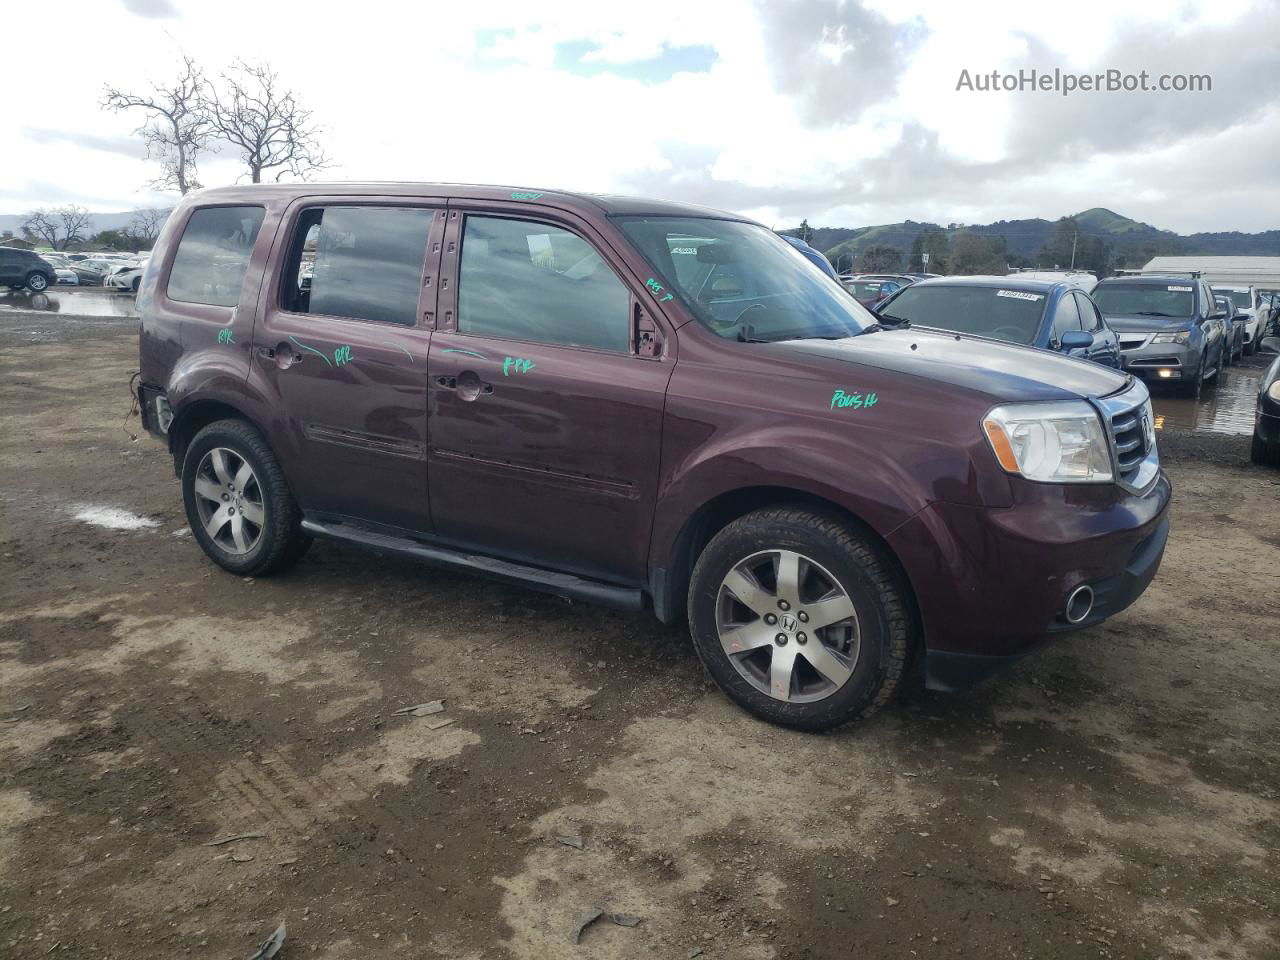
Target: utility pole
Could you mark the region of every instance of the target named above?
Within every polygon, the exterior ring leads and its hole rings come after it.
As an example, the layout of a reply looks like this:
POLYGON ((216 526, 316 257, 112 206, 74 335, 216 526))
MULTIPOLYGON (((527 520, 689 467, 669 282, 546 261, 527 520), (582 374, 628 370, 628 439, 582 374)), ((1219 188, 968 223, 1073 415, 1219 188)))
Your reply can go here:
POLYGON ((1074 272, 1076 254, 1076 250, 1078 238, 1078 230, 1073 235, 1073 243, 1070 269, 1074 272))

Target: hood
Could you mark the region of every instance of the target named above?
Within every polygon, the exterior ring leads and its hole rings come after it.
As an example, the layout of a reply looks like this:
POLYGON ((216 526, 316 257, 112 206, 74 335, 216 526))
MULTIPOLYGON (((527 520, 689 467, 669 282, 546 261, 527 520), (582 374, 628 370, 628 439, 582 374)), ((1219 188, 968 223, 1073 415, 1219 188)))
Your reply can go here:
POLYGON ((1090 361, 1077 360, 1047 351, 959 335, 908 329, 882 331, 839 340, 801 340, 780 342, 772 347, 795 356, 822 357, 952 384, 1001 402, 1056 400, 1110 395, 1124 388, 1130 377, 1090 361))
POLYGON ((1114 331, 1132 332, 1173 331, 1190 329, 1193 324, 1191 318, 1182 317, 1176 318, 1166 318, 1149 316, 1119 315, 1104 314, 1105 321, 1114 331))

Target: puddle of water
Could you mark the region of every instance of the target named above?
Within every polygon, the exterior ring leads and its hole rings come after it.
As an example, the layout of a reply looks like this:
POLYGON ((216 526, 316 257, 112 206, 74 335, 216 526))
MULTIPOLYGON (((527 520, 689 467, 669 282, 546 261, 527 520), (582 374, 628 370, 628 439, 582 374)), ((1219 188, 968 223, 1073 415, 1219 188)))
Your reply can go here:
POLYGON ((75 515, 75 519, 97 526, 115 530, 132 530, 150 528, 158 526, 158 521, 139 516, 119 508, 100 506, 86 506, 75 515))
POLYGON ((32 293, 28 291, 5 291, 0 296, 0 312, 7 310, 18 310, 100 317, 137 317, 134 295, 128 292, 114 292, 101 288, 68 288, 54 288, 42 293, 32 293))
POLYGON ((1237 366, 1224 369, 1221 384, 1206 383, 1199 401, 1175 396, 1155 386, 1151 390, 1156 430, 1189 430, 1193 432, 1235 435, 1252 435, 1260 379, 1267 367, 1245 367, 1237 366))

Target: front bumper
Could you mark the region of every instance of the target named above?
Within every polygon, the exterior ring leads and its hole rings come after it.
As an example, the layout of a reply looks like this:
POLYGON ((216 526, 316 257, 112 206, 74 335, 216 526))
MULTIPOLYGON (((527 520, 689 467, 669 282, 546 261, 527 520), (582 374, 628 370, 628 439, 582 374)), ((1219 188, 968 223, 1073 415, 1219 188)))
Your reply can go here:
POLYGON ((1053 636, 1092 626, 1128 607, 1141 595, 1157 572, 1168 536, 1167 510, 1172 488, 1163 471, 1145 495, 1130 494, 1114 485, 1053 485, 1016 481, 1014 506, 1000 509, 945 503, 932 503, 888 537, 889 544, 903 561, 915 593, 925 633, 927 682, 934 689, 954 689, 987 675, 1030 652, 1053 636), (1094 590, 1093 610, 1080 623, 1068 623, 1064 609, 1068 595, 1085 583, 1094 590))
POLYGON ((1201 373, 1199 349, 1189 344, 1163 343, 1151 343, 1150 336, 1140 348, 1122 349, 1121 364, 1124 371, 1151 381, 1173 381, 1192 380, 1201 373))

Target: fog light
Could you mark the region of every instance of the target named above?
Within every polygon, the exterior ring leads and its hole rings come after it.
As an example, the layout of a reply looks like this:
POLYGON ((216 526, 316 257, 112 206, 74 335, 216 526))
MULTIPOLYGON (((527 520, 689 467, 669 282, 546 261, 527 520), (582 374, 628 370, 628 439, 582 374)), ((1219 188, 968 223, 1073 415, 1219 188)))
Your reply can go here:
POLYGON ((1158 378, 1169 378, 1173 376, 1173 371, 1169 369, 1160 369, 1158 372, 1158 378))

